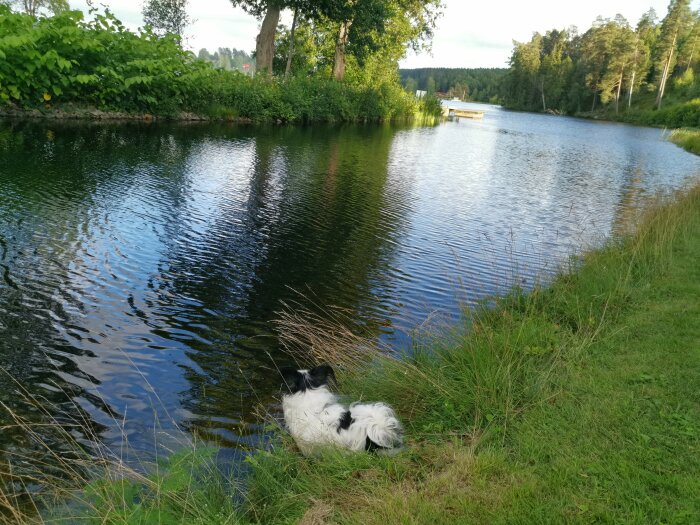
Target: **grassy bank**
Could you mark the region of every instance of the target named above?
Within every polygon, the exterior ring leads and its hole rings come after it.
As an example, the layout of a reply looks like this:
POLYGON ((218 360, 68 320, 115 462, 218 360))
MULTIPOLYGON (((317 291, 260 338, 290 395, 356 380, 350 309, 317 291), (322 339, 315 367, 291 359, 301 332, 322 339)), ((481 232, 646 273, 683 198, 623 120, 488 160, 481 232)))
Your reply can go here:
POLYGON ((696 83, 692 83, 686 86, 671 89, 665 98, 660 109, 656 109, 655 92, 642 92, 637 95, 631 107, 621 103, 618 112, 615 111, 614 104, 611 103, 592 112, 584 112, 577 114, 580 116, 628 123, 636 125, 666 128, 700 128, 700 94, 696 83))
POLYGON ((648 213, 635 236, 611 242, 605 249, 585 255, 576 271, 560 277, 550 286, 527 295, 516 293, 470 318, 469 336, 437 342, 433 339, 413 357, 400 361, 378 358, 368 365, 351 368, 342 379, 342 389, 367 399, 385 399, 396 405, 406 424, 410 442, 407 452, 398 458, 346 457, 335 455, 309 461, 284 447, 256 458, 249 494, 250 516, 264 523, 293 523, 303 517, 308 524, 317 518, 339 523, 592 523, 696 523, 700 517, 700 454, 700 405, 697 401, 700 333, 700 188, 675 203, 648 213))
POLYGON ((672 132, 668 140, 670 140, 679 146, 695 154, 700 155, 700 130, 696 129, 677 129, 672 132))
POLYGON ((397 74, 372 83, 357 81, 338 82, 322 76, 300 76, 286 79, 247 76, 239 72, 220 70, 181 47, 175 36, 159 37, 147 28, 137 33, 129 31, 110 12, 96 13, 93 20, 85 21, 80 11, 70 11, 51 17, 37 18, 10 11, 8 7, 0 5, 0 113, 61 118, 92 117, 96 111, 119 115, 144 115, 177 118, 184 113, 213 119, 295 122, 340 122, 406 120, 431 111, 430 106, 420 103, 400 87, 397 74))
MULTIPOLYGON (((450 335, 426 336, 410 356, 395 360, 370 349, 365 338, 293 313, 280 322, 291 351, 310 361, 326 360, 340 365, 340 389, 356 399, 382 399, 394 404, 407 429, 408 447, 393 459, 365 454, 351 455, 330 451, 315 459, 302 458, 282 431, 271 449, 249 456, 244 487, 223 478, 206 452, 185 452, 160 465, 150 477, 109 467, 99 478, 81 477, 60 495, 73 503, 56 514, 82 517, 88 523, 423 523, 697 523, 700 518, 700 403, 696 400, 700 384, 700 265, 700 187, 673 202, 647 212, 633 236, 612 240, 606 247, 574 261, 575 270, 561 275, 549 286, 524 294, 518 291, 466 316, 466 325, 450 335)), ((9 520, 26 521, 16 498, 0 498, 9 520)))

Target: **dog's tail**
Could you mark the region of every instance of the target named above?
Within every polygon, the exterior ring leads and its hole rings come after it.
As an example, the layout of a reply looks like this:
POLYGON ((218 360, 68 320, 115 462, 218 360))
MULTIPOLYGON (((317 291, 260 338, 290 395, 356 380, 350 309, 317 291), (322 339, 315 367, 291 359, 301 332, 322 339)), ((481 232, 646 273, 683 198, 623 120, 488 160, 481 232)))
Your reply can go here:
POLYGON ((350 407, 351 416, 355 424, 364 429, 366 435, 365 444, 365 450, 372 451, 396 451, 402 447, 403 437, 403 432, 402 427, 393 410, 385 404, 381 403, 374 403, 370 404, 355 404, 350 407))

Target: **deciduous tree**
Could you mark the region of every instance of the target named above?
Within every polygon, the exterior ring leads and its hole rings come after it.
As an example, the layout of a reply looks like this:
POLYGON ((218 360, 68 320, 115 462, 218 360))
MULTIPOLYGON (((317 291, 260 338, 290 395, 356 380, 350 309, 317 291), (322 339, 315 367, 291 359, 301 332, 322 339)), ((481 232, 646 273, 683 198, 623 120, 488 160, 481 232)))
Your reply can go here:
POLYGON ((147 0, 142 11, 144 22, 152 27, 156 33, 161 35, 168 34, 173 34, 182 39, 185 28, 192 22, 187 13, 188 0, 147 0))
POLYGON ((54 14, 69 10, 70 6, 68 0, 11 0, 9 3, 17 6, 25 13, 32 16, 37 16, 44 10, 54 14))

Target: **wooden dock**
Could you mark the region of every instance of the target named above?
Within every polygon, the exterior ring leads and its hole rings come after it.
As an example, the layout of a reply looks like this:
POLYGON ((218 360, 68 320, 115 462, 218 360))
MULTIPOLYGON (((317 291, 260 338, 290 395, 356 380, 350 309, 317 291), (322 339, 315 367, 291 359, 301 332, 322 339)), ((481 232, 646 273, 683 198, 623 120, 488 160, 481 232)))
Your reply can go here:
POLYGON ((450 118, 459 118, 478 119, 482 119, 484 115, 484 111, 473 110, 460 108, 451 108, 448 106, 444 106, 443 111, 443 116, 450 118))

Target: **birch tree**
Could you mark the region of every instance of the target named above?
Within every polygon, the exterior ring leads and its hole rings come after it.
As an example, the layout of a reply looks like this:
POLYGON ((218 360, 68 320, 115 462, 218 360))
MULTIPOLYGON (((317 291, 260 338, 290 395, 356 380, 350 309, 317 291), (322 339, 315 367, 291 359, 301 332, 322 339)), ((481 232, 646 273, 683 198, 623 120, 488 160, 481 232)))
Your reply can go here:
POLYGON ((651 66, 651 54, 655 44, 658 32, 657 23, 657 17, 654 9, 651 9, 641 17, 636 27, 634 52, 628 87, 628 109, 632 104, 633 94, 637 85, 641 86, 647 77, 651 66))
POLYGON ((657 68, 659 72, 656 105, 658 110, 661 106, 668 80, 676 63, 678 49, 681 41, 687 34, 691 27, 693 19, 690 7, 690 0, 671 0, 668 13, 662 22, 659 37, 657 51, 657 68))

